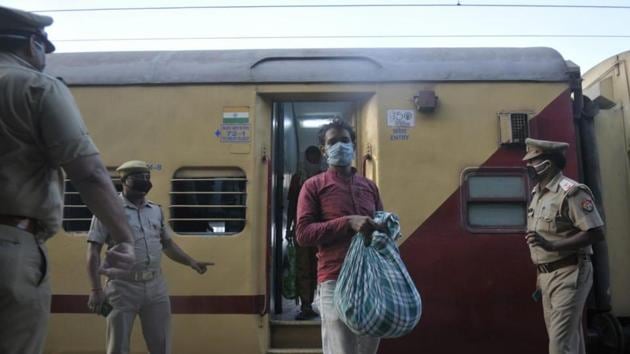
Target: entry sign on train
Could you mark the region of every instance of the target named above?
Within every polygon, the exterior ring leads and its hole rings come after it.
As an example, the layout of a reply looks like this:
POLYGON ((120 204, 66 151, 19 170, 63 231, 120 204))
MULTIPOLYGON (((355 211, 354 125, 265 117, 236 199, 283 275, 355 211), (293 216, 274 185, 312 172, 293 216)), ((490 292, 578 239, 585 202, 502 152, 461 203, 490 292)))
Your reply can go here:
POLYGON ((415 127, 415 112, 412 110, 387 110, 387 123, 388 127, 415 127))

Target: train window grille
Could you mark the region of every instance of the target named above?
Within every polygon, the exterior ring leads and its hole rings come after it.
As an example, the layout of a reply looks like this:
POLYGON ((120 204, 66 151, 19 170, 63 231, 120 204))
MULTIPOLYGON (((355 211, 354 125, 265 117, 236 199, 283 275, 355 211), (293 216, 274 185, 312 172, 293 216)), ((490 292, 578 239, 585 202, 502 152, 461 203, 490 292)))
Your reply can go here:
POLYGON ((499 140, 501 145, 521 145, 525 144, 525 140, 531 135, 529 121, 534 114, 531 112, 524 112, 504 111, 498 113, 499 121, 499 127, 500 135, 499 140))
POLYGON ((494 170, 474 169, 466 171, 464 175, 463 192, 463 217, 465 225, 471 232, 488 232, 499 233, 524 231, 526 227, 526 212, 528 200, 528 181, 525 171, 519 168, 514 170, 506 169, 494 170))
POLYGON ((172 229, 179 234, 188 235, 197 235, 220 236, 236 234, 244 230, 246 219, 246 191, 247 179, 244 173, 238 169, 223 169, 211 170, 185 169, 177 172, 171 182, 170 203, 170 218, 169 223, 172 229))
MULTIPOLYGON (((93 214, 85 204, 80 195, 69 179, 65 179, 64 184, 65 182, 64 204, 62 226, 65 232, 70 233, 85 233, 89 231, 91 221, 93 214)), ((118 192, 122 192, 122 185, 119 177, 117 176, 112 168, 109 172, 115 187, 118 192)))
POLYGON ((512 139, 513 143, 525 144, 525 139, 529 136, 528 119, 528 114, 524 113, 511 113, 510 118, 512 130, 512 139))

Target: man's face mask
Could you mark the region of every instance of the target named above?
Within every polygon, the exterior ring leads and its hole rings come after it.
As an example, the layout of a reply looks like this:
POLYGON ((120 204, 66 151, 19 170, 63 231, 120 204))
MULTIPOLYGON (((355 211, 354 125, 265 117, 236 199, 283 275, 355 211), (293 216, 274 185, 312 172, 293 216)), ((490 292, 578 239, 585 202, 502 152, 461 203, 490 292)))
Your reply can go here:
POLYGON ((349 166, 354 158, 354 152, 353 143, 348 143, 338 142, 333 145, 326 147, 326 155, 328 164, 334 166, 349 166))
POLYGON ((149 192, 152 187, 152 183, 151 183, 149 178, 131 176, 126 179, 126 183, 128 187, 134 191, 146 194, 147 193, 149 192))
POLYGON ((532 164, 527 166, 527 172, 530 178, 534 180, 540 180, 548 172, 551 167, 551 161, 549 160, 544 160, 536 164, 532 164))

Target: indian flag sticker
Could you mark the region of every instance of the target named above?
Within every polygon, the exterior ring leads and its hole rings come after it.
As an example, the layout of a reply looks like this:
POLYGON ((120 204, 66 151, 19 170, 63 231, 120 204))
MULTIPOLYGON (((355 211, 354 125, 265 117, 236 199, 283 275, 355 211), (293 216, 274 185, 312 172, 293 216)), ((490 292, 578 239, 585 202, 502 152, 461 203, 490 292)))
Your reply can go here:
POLYGON ((223 124, 249 124, 249 107, 224 107, 223 114, 223 124))

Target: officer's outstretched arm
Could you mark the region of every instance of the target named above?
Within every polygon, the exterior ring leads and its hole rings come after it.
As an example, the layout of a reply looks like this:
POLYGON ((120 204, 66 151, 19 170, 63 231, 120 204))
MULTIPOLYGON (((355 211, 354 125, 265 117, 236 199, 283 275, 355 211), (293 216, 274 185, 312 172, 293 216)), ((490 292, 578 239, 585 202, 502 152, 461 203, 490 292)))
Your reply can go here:
POLYGON ((191 257, 178 246, 173 240, 171 234, 171 237, 162 240, 163 250, 164 254, 171 259, 176 262, 184 265, 189 266, 200 274, 204 274, 207 270, 207 266, 215 265, 213 262, 200 262, 191 257))
POLYGON ((84 202, 100 221, 110 232, 112 239, 119 244, 107 252, 105 263, 102 272, 109 275, 124 272, 130 269, 135 259, 134 249, 132 243, 133 237, 120 200, 118 197, 110 177, 99 154, 76 158, 62 166, 75 187, 79 192, 84 202))

